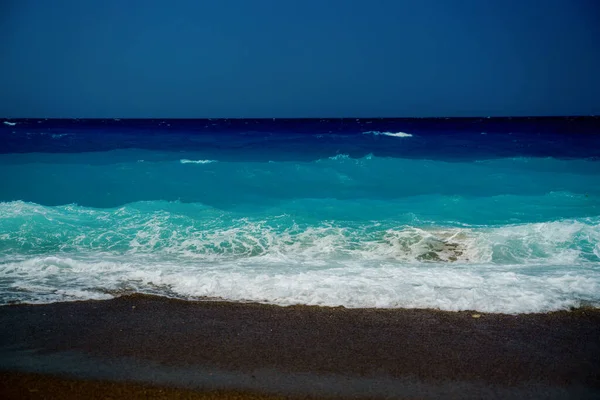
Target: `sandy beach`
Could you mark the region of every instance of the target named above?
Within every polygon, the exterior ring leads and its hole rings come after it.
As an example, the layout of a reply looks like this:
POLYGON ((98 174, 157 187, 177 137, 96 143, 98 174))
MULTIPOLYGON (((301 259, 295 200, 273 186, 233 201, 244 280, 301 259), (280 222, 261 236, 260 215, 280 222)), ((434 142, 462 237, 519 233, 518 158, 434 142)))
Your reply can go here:
POLYGON ((600 395, 600 310, 582 309, 544 314, 511 315, 427 310, 352 309, 299 306, 286 307, 220 302, 189 302, 149 296, 134 295, 109 300, 35 305, 13 305, 0 307, 0 342, 3 398, 57 398, 44 396, 66 387, 80 393, 60 392, 73 398, 110 393, 112 397, 132 397, 155 390, 163 398, 196 398, 187 396, 242 396, 269 395, 290 397, 443 398, 593 398, 600 395))

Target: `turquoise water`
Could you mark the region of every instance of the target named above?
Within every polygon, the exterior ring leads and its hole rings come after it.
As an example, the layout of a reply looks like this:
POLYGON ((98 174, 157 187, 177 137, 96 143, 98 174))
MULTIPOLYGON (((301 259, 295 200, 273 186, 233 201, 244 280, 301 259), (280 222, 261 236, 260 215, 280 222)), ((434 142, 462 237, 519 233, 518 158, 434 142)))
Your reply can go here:
MULTIPOLYGON (((537 154, 527 154, 529 136, 512 134, 448 133, 395 130, 376 134, 364 129, 335 136, 319 131, 293 135, 276 124, 259 133, 240 129, 225 134, 178 131, 177 135, 202 145, 177 147, 171 136, 156 127, 148 134, 121 128, 116 138, 85 125, 76 129, 57 126, 24 132, 4 132, 12 140, 31 138, 0 153, 0 302, 44 302, 108 298, 135 291, 188 299, 218 299, 272 303, 360 307, 426 307, 454 310, 473 309, 486 312, 539 312, 600 303, 600 164, 592 153, 581 157, 563 157, 556 144, 563 136, 538 137, 537 154), (99 136, 107 138, 96 152, 84 147, 99 136), (163 149, 154 147, 161 134, 170 139, 163 149), (320 139, 328 142, 311 152, 307 147, 320 139)), ((580 146, 592 152, 597 137, 586 135, 561 147, 580 146)))

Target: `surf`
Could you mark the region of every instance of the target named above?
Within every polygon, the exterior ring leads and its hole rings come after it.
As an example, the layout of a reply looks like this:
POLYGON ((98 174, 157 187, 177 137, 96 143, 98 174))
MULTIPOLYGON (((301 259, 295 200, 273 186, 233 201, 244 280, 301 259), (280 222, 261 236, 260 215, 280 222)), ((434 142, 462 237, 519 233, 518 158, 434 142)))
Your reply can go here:
POLYGON ((514 313, 539 312, 600 305, 600 195, 596 135, 521 134, 497 129, 494 123, 476 122, 464 132, 430 131, 439 121, 401 125, 387 121, 205 121, 206 126, 179 121, 143 121, 131 127, 128 121, 98 121, 55 128, 54 122, 18 121, 17 125, 0 129, 0 268, 0 304, 104 299, 131 293, 145 293, 184 299, 215 299, 287 305, 302 304, 364 308, 427 308, 514 313))

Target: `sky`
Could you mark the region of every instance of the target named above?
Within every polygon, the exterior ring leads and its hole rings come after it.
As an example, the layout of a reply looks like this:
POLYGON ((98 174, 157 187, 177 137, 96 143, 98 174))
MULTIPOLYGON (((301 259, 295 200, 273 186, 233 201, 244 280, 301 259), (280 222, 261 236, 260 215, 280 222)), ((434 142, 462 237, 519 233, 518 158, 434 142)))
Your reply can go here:
POLYGON ((588 115, 600 115, 600 2, 591 0, 181 0, 0 0, 0 117, 83 118, 403 117, 588 115))

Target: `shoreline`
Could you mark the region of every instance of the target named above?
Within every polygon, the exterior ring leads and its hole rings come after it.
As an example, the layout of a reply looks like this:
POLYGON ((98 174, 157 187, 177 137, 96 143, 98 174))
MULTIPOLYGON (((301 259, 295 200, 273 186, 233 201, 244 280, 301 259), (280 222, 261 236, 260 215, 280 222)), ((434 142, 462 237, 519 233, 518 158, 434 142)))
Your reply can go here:
POLYGON ((224 306, 237 305, 255 307, 269 307, 287 309, 325 310, 378 312, 419 312, 480 315, 505 316, 529 316, 552 315, 587 312, 594 313, 600 313, 600 303, 597 307, 594 303, 584 301, 582 305, 565 309, 559 309, 544 311, 510 313, 510 312, 481 311, 476 309, 446 310, 438 308, 406 307, 351 307, 340 305, 290 304, 281 304, 248 300, 229 300, 218 297, 196 298, 185 298, 163 294, 153 294, 138 292, 132 292, 122 293, 109 291, 105 293, 113 297, 107 298, 64 300, 44 303, 26 302, 11 302, 0 305, 0 309, 7 307, 36 306, 44 307, 58 304, 91 303, 109 302, 121 299, 129 299, 133 301, 146 299, 187 304, 208 304, 224 306))
POLYGON ((49 379, 74 379, 80 382, 101 382, 108 384, 139 385, 206 392, 218 390, 230 393, 256 393, 285 396, 397 398, 520 398, 528 396, 555 398, 592 398, 600 394, 600 309, 586 308, 540 314, 490 314, 473 311, 447 311, 420 309, 353 309, 341 307, 286 306, 218 301, 190 301, 145 295, 129 295, 111 299, 28 305, 23 304, 0 306, 0 371, 40 382, 49 379))

